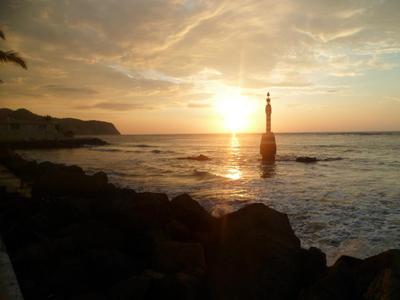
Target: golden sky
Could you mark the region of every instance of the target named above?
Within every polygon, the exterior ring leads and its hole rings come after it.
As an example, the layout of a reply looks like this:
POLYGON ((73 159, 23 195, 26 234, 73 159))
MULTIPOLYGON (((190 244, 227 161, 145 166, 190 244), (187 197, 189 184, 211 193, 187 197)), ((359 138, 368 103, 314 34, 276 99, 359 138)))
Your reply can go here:
POLYGON ((400 130, 400 0, 332 1, 293 0, 289 1, 221 0, 100 0, 93 1, 73 0, 8 1, 2 0, 0 4, 0 26, 8 38, 0 44, 1 49, 15 49, 27 60, 28 72, 13 65, 0 65, 0 107, 18 108, 25 107, 36 113, 57 116, 112 121, 122 133, 192 133, 225 132, 232 129, 248 132, 259 132, 265 130, 264 111, 266 92, 270 91, 272 98, 272 127, 274 132, 305 131, 341 131, 400 130))

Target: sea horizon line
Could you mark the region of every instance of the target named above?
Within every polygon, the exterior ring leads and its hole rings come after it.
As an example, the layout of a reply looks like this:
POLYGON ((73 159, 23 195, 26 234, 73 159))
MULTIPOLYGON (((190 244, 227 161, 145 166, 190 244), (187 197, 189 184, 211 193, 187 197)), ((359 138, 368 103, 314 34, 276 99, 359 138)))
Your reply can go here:
MULTIPOLYGON (((273 132, 278 135, 293 134, 350 134, 369 135, 392 134, 400 134, 400 130, 383 130, 379 131, 291 131, 273 132)), ((153 135, 157 136, 164 135, 259 135, 265 132, 230 132, 232 133, 226 132, 216 132, 214 133, 122 133, 119 135, 126 136, 142 136, 147 135, 149 136, 153 135)))

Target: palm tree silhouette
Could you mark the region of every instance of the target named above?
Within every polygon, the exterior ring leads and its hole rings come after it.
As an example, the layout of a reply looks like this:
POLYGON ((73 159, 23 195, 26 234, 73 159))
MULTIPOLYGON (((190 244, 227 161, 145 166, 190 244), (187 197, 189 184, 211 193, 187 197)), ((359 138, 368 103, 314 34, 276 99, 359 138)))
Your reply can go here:
MULTIPOLYGON (((27 69, 27 67, 26 63, 23 58, 21 58, 17 52, 12 50, 10 51, 4 51, 0 50, 0 61, 1 63, 5 63, 12 62, 20 66, 25 69, 27 69)), ((1 30, 0 31, 0 38, 4 40, 6 39, 5 36, 4 32, 1 30)), ((0 83, 4 82, 1 79, 0 78, 0 83)))

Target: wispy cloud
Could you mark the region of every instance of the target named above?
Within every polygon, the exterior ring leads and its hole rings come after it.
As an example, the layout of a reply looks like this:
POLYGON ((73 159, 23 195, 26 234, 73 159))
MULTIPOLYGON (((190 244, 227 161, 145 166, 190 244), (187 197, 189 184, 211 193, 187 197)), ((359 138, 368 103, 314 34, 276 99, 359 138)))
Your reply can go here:
POLYGON ((94 95, 98 93, 97 91, 91 88, 83 87, 77 87, 61 85, 55 85, 49 84, 51 85, 46 85, 42 86, 42 89, 53 93, 58 95, 61 94, 71 96, 77 96, 75 95, 84 96, 89 96, 94 95))
POLYGON ((189 102, 187 105, 188 108, 199 108, 203 109, 204 108, 210 108, 211 106, 211 104, 210 103, 198 102, 189 102))
POLYGON ((347 28, 340 30, 332 32, 318 32, 316 33, 302 29, 298 28, 295 28, 295 31, 305 35, 313 39, 314 41, 326 43, 329 42, 339 39, 343 38, 347 38, 355 35, 361 32, 364 28, 362 27, 357 27, 353 28, 347 28))
MULTIPOLYGON (((259 99, 268 90, 276 91, 283 98, 328 95, 341 97, 344 92, 356 95, 369 76, 385 76, 396 71, 400 62, 400 2, 395 0, 379 1, 312 1, 308 0, 266 1, 252 0, 238 1, 224 0, 178 1, 174 0, 118 1, 54 1, 4 0, 1 5, 0 16, 7 34, 7 47, 18 50, 29 62, 30 70, 26 72, 12 66, 4 66, 2 77, 5 83, 0 90, 0 101, 18 100, 35 110, 35 104, 42 108, 48 103, 76 111, 80 108, 92 112, 113 113, 140 110, 157 110, 172 108, 187 109, 191 114, 206 107, 216 93, 221 94, 225 88, 241 88, 243 94, 259 99)), ((396 90, 394 83, 384 83, 390 86, 389 90, 396 90)), ((393 80, 396 75, 390 74, 387 81, 393 80)))
POLYGON ((125 103, 117 102, 102 102, 91 105, 79 105, 74 107, 77 109, 99 109, 115 111, 122 111, 141 110, 150 110, 154 109, 153 107, 140 104, 125 103))

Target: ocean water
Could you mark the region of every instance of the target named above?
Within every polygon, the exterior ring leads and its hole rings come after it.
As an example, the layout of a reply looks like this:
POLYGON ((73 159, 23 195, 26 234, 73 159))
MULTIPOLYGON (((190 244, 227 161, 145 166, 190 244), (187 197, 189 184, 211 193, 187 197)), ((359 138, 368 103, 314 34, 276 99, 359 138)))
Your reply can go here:
POLYGON ((58 150, 32 150, 20 152, 27 158, 79 165, 90 173, 105 171, 113 183, 140 191, 166 192, 170 197, 187 192, 214 215, 221 215, 235 210, 249 203, 260 202, 287 214, 297 235, 301 240, 303 247, 315 246, 326 252, 329 264, 341 255, 346 254, 363 258, 391 248, 400 248, 400 133, 328 133, 276 134, 278 152, 276 164, 266 165, 260 161, 259 150, 260 134, 226 135, 142 135, 106 136, 100 137, 109 142, 108 146, 58 150), (296 162, 296 156, 314 156, 321 160, 317 163, 307 164, 296 162), (211 157, 210 161, 199 161, 179 159, 201 154, 211 157))

